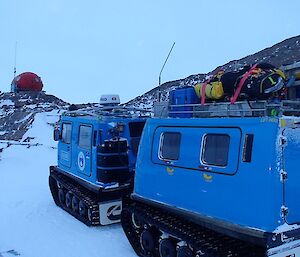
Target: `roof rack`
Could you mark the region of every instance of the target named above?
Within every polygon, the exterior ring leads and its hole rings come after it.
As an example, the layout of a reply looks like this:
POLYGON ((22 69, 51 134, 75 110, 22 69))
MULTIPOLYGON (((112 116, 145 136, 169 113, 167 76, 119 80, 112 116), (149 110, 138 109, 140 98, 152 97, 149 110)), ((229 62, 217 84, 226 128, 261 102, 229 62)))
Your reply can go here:
POLYGON ((263 101, 240 101, 233 104, 229 102, 220 102, 206 103, 205 105, 197 104, 173 105, 169 105, 169 102, 161 102, 155 103, 154 108, 154 117, 167 117, 190 118, 192 117, 197 118, 222 117, 251 117, 274 116, 300 116, 300 100, 283 100, 279 102, 270 102, 262 100, 263 101))
POLYGON ((299 93, 296 92, 298 91, 297 86, 299 89, 300 83, 300 77, 299 79, 300 73, 300 61, 290 64, 281 66, 280 69, 282 69, 289 78, 294 77, 293 87, 290 88, 288 92, 288 99, 294 99, 298 97, 299 97, 299 93))
POLYGON ((209 102, 203 105, 201 103, 199 98, 199 104, 180 104, 174 105, 168 102, 170 101, 162 102, 158 102, 154 103, 154 117, 166 117, 189 118, 228 117, 253 117, 274 116, 279 117, 284 115, 289 116, 300 116, 300 62, 295 62, 295 63, 281 67, 281 69, 285 71, 289 79, 286 85, 287 88, 289 88, 287 98, 288 100, 266 100, 248 101, 250 100, 239 101, 232 104, 229 102, 209 102))
POLYGON ((74 117, 83 116, 88 116, 97 118, 102 117, 111 117, 126 118, 149 117, 151 112, 150 110, 136 108, 123 106, 103 106, 99 107, 92 107, 80 109, 72 111, 68 111, 63 114, 65 116, 70 116, 74 117))

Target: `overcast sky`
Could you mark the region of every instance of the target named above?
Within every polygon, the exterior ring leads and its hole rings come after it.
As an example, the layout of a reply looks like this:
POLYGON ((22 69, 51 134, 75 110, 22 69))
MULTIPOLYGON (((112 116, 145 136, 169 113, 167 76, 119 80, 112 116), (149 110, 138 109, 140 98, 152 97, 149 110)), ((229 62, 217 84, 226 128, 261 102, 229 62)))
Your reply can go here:
POLYGON ((0 27, 1 37, 0 60, 0 91, 9 91, 13 73, 15 44, 17 40, 17 73, 32 71, 42 77, 45 91, 73 103, 98 102, 101 94, 118 93, 124 102, 144 93, 158 85, 158 75, 165 58, 173 42, 177 43, 162 75, 162 82, 183 78, 193 74, 208 72, 216 67, 233 59, 237 59, 256 52, 290 37, 300 35, 300 23, 299 19, 300 1, 296 0, 259 0, 244 1, 184 0, 105 0, 8 0, 0 0, 0 27))

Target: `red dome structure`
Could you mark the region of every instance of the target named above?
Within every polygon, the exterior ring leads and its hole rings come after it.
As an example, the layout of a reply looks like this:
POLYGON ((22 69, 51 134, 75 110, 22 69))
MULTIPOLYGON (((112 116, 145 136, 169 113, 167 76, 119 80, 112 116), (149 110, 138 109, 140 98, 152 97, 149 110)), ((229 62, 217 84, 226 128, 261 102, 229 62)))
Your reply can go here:
POLYGON ((24 91, 41 91, 43 87, 43 85, 42 81, 40 77, 34 73, 30 72, 25 72, 15 77, 12 82, 12 90, 13 92, 24 91))

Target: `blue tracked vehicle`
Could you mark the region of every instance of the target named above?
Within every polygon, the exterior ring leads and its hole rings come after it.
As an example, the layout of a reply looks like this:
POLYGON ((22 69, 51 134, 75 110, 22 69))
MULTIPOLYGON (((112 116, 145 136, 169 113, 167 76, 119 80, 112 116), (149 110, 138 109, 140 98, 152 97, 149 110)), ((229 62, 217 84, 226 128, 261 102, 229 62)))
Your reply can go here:
MULTIPOLYGON (((137 160, 133 195, 124 199, 121 221, 124 231, 135 252, 142 257, 193 257, 208 256, 213 257, 236 256, 240 257, 253 256, 300 257, 300 171, 300 117, 300 101, 283 100, 279 102, 261 100, 259 101, 239 101, 232 104, 227 102, 209 103, 202 105, 191 102, 166 103, 162 102, 157 105, 156 118, 147 120, 142 136, 137 160)), ((179 95, 181 91, 189 92, 188 88, 176 90, 179 95)), ((194 97, 183 97, 183 99, 194 99, 194 97)))
MULTIPOLYGON (((117 96, 113 96, 109 103, 117 102, 117 104, 112 106, 108 104, 97 109, 68 111, 62 116, 58 127, 54 132, 55 141, 58 141, 58 165, 50 167, 49 185, 55 203, 75 217, 88 225, 104 225, 119 222, 122 206, 121 198, 132 191, 132 180, 134 174, 137 150, 141 135, 146 119, 143 115, 144 111, 142 110, 124 108, 118 105, 119 101, 117 96)), ((101 97, 107 101, 111 96, 101 97)))

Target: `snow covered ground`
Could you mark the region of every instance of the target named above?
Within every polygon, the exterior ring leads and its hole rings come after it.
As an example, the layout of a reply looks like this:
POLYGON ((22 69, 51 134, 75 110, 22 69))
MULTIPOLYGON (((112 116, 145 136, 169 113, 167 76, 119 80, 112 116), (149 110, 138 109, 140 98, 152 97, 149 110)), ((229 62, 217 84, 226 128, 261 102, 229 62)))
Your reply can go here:
POLYGON ((0 257, 10 257, 19 255, 26 257, 105 257, 111 256, 118 257, 136 257, 123 232, 120 225, 90 228, 80 222, 56 206, 52 199, 48 185, 48 174, 49 166, 56 163, 56 143, 52 139, 53 128, 47 123, 51 123, 57 119, 57 113, 54 112, 50 113, 43 113, 37 114, 32 127, 23 137, 36 137, 29 143, 33 146, 19 145, 12 145, 6 149, 7 143, 0 143, 0 148, 4 147, 3 151, 0 155, 0 257), (37 142, 42 145, 34 146, 37 142))

